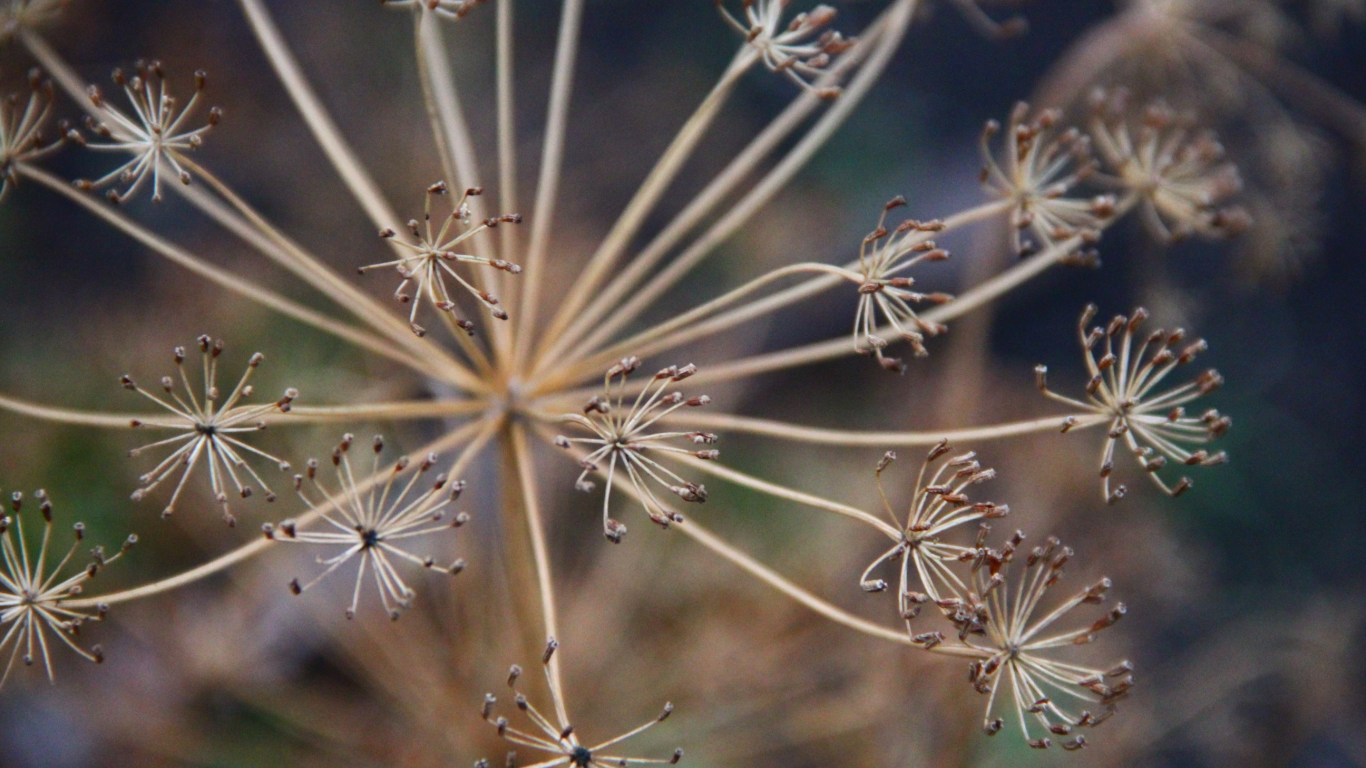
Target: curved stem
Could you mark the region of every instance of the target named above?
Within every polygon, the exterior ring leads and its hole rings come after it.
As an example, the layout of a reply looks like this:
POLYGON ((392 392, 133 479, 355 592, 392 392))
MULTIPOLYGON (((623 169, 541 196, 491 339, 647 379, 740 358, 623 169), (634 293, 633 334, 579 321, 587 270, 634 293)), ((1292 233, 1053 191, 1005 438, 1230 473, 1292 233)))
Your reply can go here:
POLYGON ((900 540, 901 533, 883 520, 860 509, 789 488, 754 477, 711 461, 684 455, 675 455, 679 462, 732 483, 776 497, 847 517, 868 525, 894 539, 900 540))
MULTIPOLYGON (((135 588, 109 594, 64 601, 60 605, 74 609, 85 609, 122 603, 163 593, 188 585, 249 559, 269 548, 275 541, 263 537, 201 565, 177 575, 135 588)), ((483 433, 463 451, 450 472, 451 477, 459 474, 492 434, 489 423, 497 424, 487 420, 471 422, 420 449, 419 454, 448 450, 461 443, 483 425, 483 433)), ((296 524, 302 527, 315 520, 331 508, 333 502, 329 500, 296 519, 296 524)), ((362 492, 391 475, 385 471, 370 476, 357 484, 358 492, 362 492)))
POLYGON ((1044 432, 1058 432, 1070 424, 1069 430, 1081 429, 1105 423, 1108 418, 1093 416, 1057 416, 978 427, 952 430, 893 432, 842 430, 812 427, 770 420, 723 414, 696 413, 689 408, 689 412, 679 411, 660 420, 666 424, 678 427, 760 435, 807 443, 853 447, 889 448, 902 447, 932 446, 944 440, 956 443, 988 441, 1044 432))
POLYGON ((476 399, 462 400, 438 400, 432 400, 326 406, 293 406, 290 412, 267 419, 267 423, 328 423, 344 421, 376 420, 380 421, 434 419, 479 413, 489 410, 490 406, 488 402, 476 399))
MULTIPOLYGON (((557 617, 553 578, 542 518, 540 513, 533 458, 530 452, 524 424, 514 423, 512 427, 512 441, 535 563, 546 638, 558 638, 557 617)), ((559 722, 565 724, 570 722, 566 708, 561 678, 559 658, 558 654, 551 656, 547 669, 549 682, 554 694, 552 698, 556 706, 559 722)))
POLYGON ((401 350, 385 340, 324 315, 214 265, 151 232, 112 207, 74 189, 71 185, 41 169, 20 163, 15 166, 20 175, 35 181, 71 200, 167 259, 195 273, 226 290, 249 299, 305 324, 348 341, 361 348, 401 363, 417 371, 437 375, 431 366, 401 350))

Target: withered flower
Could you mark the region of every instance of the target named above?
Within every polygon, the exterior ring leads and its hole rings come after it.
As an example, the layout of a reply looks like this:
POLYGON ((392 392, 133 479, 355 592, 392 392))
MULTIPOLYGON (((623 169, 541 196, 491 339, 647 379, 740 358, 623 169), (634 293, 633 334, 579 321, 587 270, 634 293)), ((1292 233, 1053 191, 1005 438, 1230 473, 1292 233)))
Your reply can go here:
POLYGON ((910 305, 926 301, 940 305, 953 299, 946 293, 925 294, 913 291, 914 279, 902 274, 920 262, 945 260, 949 254, 935 245, 932 235, 944 228, 942 222, 905 220, 890 233, 885 227, 887 212, 906 204, 905 198, 899 196, 885 205, 876 229, 864 238, 860 246, 859 260, 862 282, 859 287, 859 302, 854 325, 854 345, 859 354, 874 355, 885 370, 904 373, 906 365, 901 359, 883 355, 888 342, 876 333, 881 315, 910 346, 917 357, 929 355, 923 343, 926 336, 934 336, 947 330, 944 325, 922 320, 910 305))
POLYGON ((1129 319, 1119 314, 1105 327, 1086 328, 1098 311, 1095 305, 1087 305, 1077 328, 1091 378, 1086 387, 1086 402, 1058 394, 1047 387, 1047 366, 1036 366, 1037 385, 1047 397, 1082 411, 1083 419, 1069 420, 1063 430, 1108 422, 1109 429, 1099 465, 1104 497, 1113 504, 1128 492, 1125 485, 1110 489, 1116 443, 1121 440, 1160 489, 1175 498, 1193 485, 1187 476, 1170 486, 1159 474, 1169 460, 1188 466, 1213 466, 1228 462, 1228 455, 1222 451, 1212 455, 1204 449, 1188 450, 1182 445, 1203 445, 1223 435, 1231 427, 1231 419, 1212 409, 1197 417, 1187 415, 1184 405, 1221 387, 1224 379, 1212 368, 1190 381, 1159 394, 1153 391, 1173 370, 1191 363, 1208 345, 1200 339, 1178 348, 1186 339, 1183 329, 1167 332, 1159 329, 1143 337, 1136 347, 1133 341, 1148 312, 1140 306, 1129 319), (1103 354, 1097 359, 1096 346, 1103 339, 1103 354))
MULTIPOLYGON (((396 240, 399 245, 412 251, 414 255, 358 268, 360 274, 373 269, 393 267, 403 279, 393 296, 401 303, 412 303, 409 318, 410 327, 417 336, 425 336, 426 329, 415 321, 420 302, 424 297, 438 311, 448 314, 454 325, 472 335, 476 326, 471 321, 455 316, 456 304, 447 288, 446 277, 454 279, 463 289, 482 303, 496 319, 507 320, 509 315, 499 306, 499 298, 468 281, 453 269, 453 264, 466 263, 492 267, 513 274, 520 274, 521 267, 508 261, 477 256, 454 250, 479 233, 502 223, 520 223, 520 214, 510 214, 488 219, 472 226, 468 198, 482 194, 482 188, 467 189, 434 233, 432 223, 432 201, 434 197, 448 194, 446 182, 437 182, 428 187, 424 207, 423 221, 409 220, 407 228, 416 242, 396 240), (415 282, 416 298, 407 292, 408 285, 415 282)), ((395 230, 387 228, 379 233, 381 238, 389 239, 397 236, 395 230)))
POLYGON ((0 0, 0 44, 5 41, 22 27, 33 27, 54 19, 66 5, 69 0, 0 0))
POLYGON ((866 592, 881 592, 888 587, 887 581, 871 578, 873 571, 888 562, 901 561, 898 588, 899 612, 908 627, 926 602, 942 600, 945 594, 958 594, 968 588, 950 566, 975 551, 975 547, 945 542, 943 537, 958 527, 983 520, 1001 518, 1009 514, 1009 506, 988 502, 972 502, 966 493, 969 487, 993 479, 996 470, 982 467, 974 451, 952 456, 952 448, 946 439, 930 450, 917 477, 914 495, 903 521, 894 514, 882 486, 881 474, 897 457, 889 451, 879 463, 876 475, 878 491, 886 513, 900 534, 893 547, 886 551, 863 572, 859 582, 866 592))
POLYGON ((836 86, 815 87, 812 82, 820 78, 832 58, 849 48, 855 41, 832 30, 821 31, 837 16, 834 8, 821 3, 810 11, 799 13, 784 25, 782 16, 792 0, 741 0, 744 8, 744 19, 737 18, 725 6, 725 0, 717 0, 717 6, 724 19, 741 34, 759 53, 765 64, 771 71, 784 73, 797 84, 825 98, 835 98, 842 90, 836 86))
MULTIPOLYGON (((659 717, 618 736, 591 747, 580 742, 574 726, 563 720, 564 707, 558 685, 551 676, 549 664, 559 644, 551 638, 542 657, 558 726, 538 711, 515 686, 523 670, 516 665, 511 668, 507 681, 514 694, 514 702, 540 733, 513 727, 506 717, 492 715, 497 699, 492 693, 485 695, 482 713, 484 719, 497 728, 499 736, 514 745, 530 748, 553 756, 535 763, 527 768, 547 768, 564 765, 579 768, 612 768, 634 764, 676 764, 682 759, 683 749, 677 749, 670 758, 640 758, 606 754, 602 752, 637 735, 664 721, 673 711, 672 703, 666 703, 659 717)), ((479 761, 478 768, 487 768, 487 761, 479 761)), ((508 764, 513 766, 513 755, 509 755, 508 764)))
POLYGON ((185 124, 199 102, 207 81, 207 74, 201 70, 195 72, 195 93, 182 109, 174 97, 167 93, 163 68, 159 61, 138 61, 135 66, 136 73, 130 78, 120 68, 113 71, 112 80, 125 94, 134 111, 131 117, 112 107, 96 86, 90 86, 86 94, 103 119, 87 118, 87 128, 110 143, 90 143, 89 147, 94 150, 133 153, 132 159, 95 181, 76 180, 76 187, 88 190, 111 184, 129 184, 123 193, 110 189, 106 195, 111 202, 122 203, 136 193, 150 175, 154 202, 161 202, 161 175, 167 167, 184 185, 191 183, 191 175, 177 160, 177 153, 200 148, 204 134, 221 121, 222 111, 216 107, 209 109, 207 125, 185 131, 185 124))
POLYGON ((175 450, 150 471, 138 479, 142 485, 131 497, 138 502, 181 467, 179 480, 163 512, 163 517, 171 515, 188 479, 201 459, 207 465, 211 489, 229 526, 236 522, 229 509, 226 481, 230 480, 242 498, 252 496, 253 486, 243 482, 237 470, 245 471, 263 490, 268 503, 276 498, 268 485, 243 457, 253 455, 274 462, 282 472, 289 469, 288 463, 242 441, 236 435, 264 430, 267 426, 261 417, 273 412, 288 412, 299 393, 293 388, 287 389, 279 400, 272 403, 250 406, 238 404, 255 392, 248 379, 265 359, 260 353, 253 354, 243 375, 234 389, 220 405, 221 392, 216 385, 218 360, 224 349, 224 343, 204 335, 197 338, 203 364, 201 397, 197 396, 184 367, 186 349, 178 346, 173 351, 184 399, 175 392, 176 379, 166 375, 160 382, 165 399, 142 389, 128 374, 120 378, 125 389, 138 392, 175 415, 173 420, 134 420, 134 428, 179 430, 182 434, 130 450, 127 455, 134 457, 149 449, 175 446, 175 450))
MULTIPOLYGON (((959 643, 940 646, 939 651, 973 658, 968 677, 976 690, 988 696, 983 727, 989 736, 1001 731, 1003 720, 995 714, 1001 706, 1015 710, 1024 737, 1031 748, 1045 749, 1053 744, 1048 735, 1036 736, 1035 726, 1054 736, 1069 736, 1078 728, 1094 726, 1108 718, 1133 685, 1131 663, 1124 662, 1104 670, 1059 660, 1054 656, 1071 647, 1087 644, 1127 613, 1122 602, 1092 622, 1077 629, 1048 631, 1078 606, 1102 604, 1112 583, 1104 577, 1038 618, 1044 596, 1063 577, 1063 569, 1074 552, 1052 537, 1028 554, 1024 572, 1013 589, 1004 574, 1024 536, 1018 532, 999 550, 979 549, 972 559, 972 589, 960 597, 940 602, 958 629, 959 643)), ((1061 743, 1066 750, 1077 750, 1087 745, 1084 736, 1077 735, 1061 743)))
POLYGON ((50 568, 49 551, 53 528, 52 503, 44 490, 34 493, 44 523, 42 542, 36 556, 30 553, 23 531, 23 494, 17 492, 10 495, 11 515, 0 517, 0 550, 3 554, 3 567, 0 572, 0 654, 10 647, 0 686, 6 682, 17 659, 31 666, 40 655, 49 681, 54 679, 47 636, 49 632, 83 658, 98 663, 103 662, 103 651, 98 644, 88 650, 75 643, 84 622, 104 619, 108 606, 97 605, 93 612, 70 607, 64 603, 80 596, 86 583, 106 565, 118 559, 136 543, 137 535, 130 535, 117 553, 108 557, 101 546, 91 550, 91 562, 72 575, 62 578, 61 573, 72 560, 85 538, 84 524, 75 523, 73 544, 62 558, 50 568))
POLYGON ((1020 102, 1015 106, 1006 129, 1004 150, 999 162, 991 151, 990 141, 1002 128, 994 119, 987 124, 979 143, 984 165, 981 182, 992 194, 1012 202, 1010 217, 1013 245, 1020 255, 1030 255, 1078 235, 1092 239, 1097 237, 1100 223, 1114 215, 1115 201, 1111 196, 1082 197, 1074 194, 1075 188, 1096 169, 1088 138, 1072 126, 1059 133, 1055 130, 1063 114, 1057 109, 1044 110, 1029 122, 1030 105, 1020 102))
POLYGON ((384 610, 395 621, 404 609, 410 607, 415 593, 400 576, 391 557, 454 576, 466 567, 460 558, 448 566, 437 565, 432 556, 419 557, 395 543, 461 527, 470 518, 463 512, 448 517, 447 508, 458 498, 466 484, 462 481, 450 482, 444 473, 420 487, 419 483, 439 458, 430 453, 404 482, 399 479, 412 465, 407 456, 399 458, 378 492, 383 437, 376 436, 372 443, 374 460, 368 489, 356 478, 348 455, 355 438, 348 433, 334 450, 331 459, 339 485, 334 492, 317 479, 319 462, 310 459, 304 474, 294 476, 295 489, 303 502, 331 527, 320 530, 302 530, 295 521, 285 520, 279 526, 263 525, 265 537, 280 541, 341 547, 342 551, 331 558, 316 558, 326 569, 305 585, 294 579, 289 587, 296 596, 316 585, 352 559, 359 557, 352 599, 345 615, 354 619, 367 569, 372 571, 384 610), (304 490, 305 482, 322 494, 316 501, 304 490))
POLYGON ((12 94, 0 101, 0 201, 4 200, 19 179, 17 164, 35 161, 53 152, 61 145, 60 141, 48 141, 43 134, 43 125, 49 115, 53 99, 53 89, 51 83, 42 78, 40 70, 35 68, 29 72, 30 93, 27 100, 21 100, 17 94, 12 94))
POLYGON ((605 462, 606 487, 603 505, 604 533, 609 540, 619 543, 627 527, 610 516, 611 493, 618 467, 626 472, 651 519, 663 527, 682 520, 680 515, 658 499, 649 480, 687 502, 700 503, 707 499, 706 487, 686 480, 651 457, 652 453, 672 453, 710 460, 719 457, 716 449, 693 450, 670 445, 670 441, 689 440, 695 444, 708 445, 716 443, 717 435, 700 432, 650 432, 657 422, 680 408, 704 406, 711 401, 708 396, 685 397, 680 391, 665 392, 669 385, 682 381, 696 373, 696 366, 671 366, 657 372, 638 395, 629 409, 624 406, 627 377, 642 365, 639 357, 628 357, 613 365, 604 376, 604 394, 591 398, 581 414, 567 414, 560 419, 594 433, 593 437, 571 438, 559 435, 555 439, 556 445, 567 449, 580 444, 591 447, 591 451, 580 461, 583 470, 576 482, 576 488, 589 493, 596 486, 588 479, 589 473, 600 472, 605 462))
POLYGON ((1244 231, 1251 220, 1241 208, 1219 207, 1243 187, 1236 166, 1226 161, 1224 149, 1212 132, 1195 130, 1191 118, 1179 115, 1160 102, 1147 108, 1135 126, 1126 108, 1126 96, 1122 92, 1110 97, 1103 90, 1093 96, 1094 115, 1090 132, 1097 150, 1113 176, 1099 178, 1114 185, 1117 189, 1136 196, 1146 226, 1161 241, 1168 242, 1196 234, 1208 237, 1228 237, 1244 231))

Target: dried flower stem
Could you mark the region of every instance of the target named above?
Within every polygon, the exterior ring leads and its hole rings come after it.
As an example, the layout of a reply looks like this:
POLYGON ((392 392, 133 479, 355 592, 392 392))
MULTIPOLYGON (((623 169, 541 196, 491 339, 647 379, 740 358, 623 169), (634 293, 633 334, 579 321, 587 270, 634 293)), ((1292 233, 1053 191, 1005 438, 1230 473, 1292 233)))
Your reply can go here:
POLYGON ((528 330, 536 328, 542 268, 552 229, 560 179, 570 99, 584 0, 563 0, 560 24, 550 95, 546 128, 533 216, 531 236, 524 265, 527 279, 522 282, 521 301, 516 305, 519 313, 518 327, 524 331, 519 336, 526 338, 528 330))
MULTIPOLYGON (((873 46, 867 60, 842 94, 782 160, 722 217, 668 266, 638 290, 634 291, 630 300, 618 307, 612 307, 612 318, 598 328, 599 333, 611 334, 636 317, 679 280, 699 261, 742 226, 786 184, 844 122, 875 83, 897 49, 912 19, 918 0, 900 0, 885 11, 887 27, 871 43, 872 35, 865 36, 846 56, 857 56, 865 44, 873 46)), ((564 341, 547 337, 550 351, 541 357, 542 365, 555 362, 555 351, 564 341)), ((610 287, 596 302, 605 311, 601 304, 610 293, 610 287)), ((596 311, 591 304, 584 315, 593 317, 596 311)))
MULTIPOLYGON (((540 597, 545 636, 553 641, 559 634, 558 630, 553 578, 542 518, 539 508, 538 494, 535 478, 535 470, 524 425, 520 423, 514 423, 511 428, 514 459, 516 463, 531 542, 540 597)), ((558 719, 562 723, 570 723, 565 703, 558 656, 552 655, 547 665, 547 678, 552 691, 558 719)))
POLYGON ((664 423, 681 427, 760 435, 814 444, 878 448, 932 446, 946 439, 952 442, 978 442, 1046 432, 1059 432, 1065 426, 1072 431, 1107 423, 1107 419, 1099 416, 1082 418, 1057 416, 958 430, 889 432, 831 429, 796 425, 783 422, 728 414, 706 413, 689 411, 672 414, 664 419, 664 423))
MULTIPOLYGON (((497 0, 496 23, 496 54, 497 144, 499 171, 499 193, 500 207, 505 211, 517 211, 517 170, 515 102, 513 16, 514 0, 497 0)), ((517 251, 516 228, 503 227, 500 231, 500 257, 512 262, 517 251)))
POLYGON ((122 414, 84 411, 46 406, 6 396, 0 394, 0 409, 23 415, 57 423, 105 428, 117 428, 132 429, 134 421, 140 421, 147 426, 156 427, 165 427, 174 426, 177 422, 153 418, 149 419, 140 414, 122 414))

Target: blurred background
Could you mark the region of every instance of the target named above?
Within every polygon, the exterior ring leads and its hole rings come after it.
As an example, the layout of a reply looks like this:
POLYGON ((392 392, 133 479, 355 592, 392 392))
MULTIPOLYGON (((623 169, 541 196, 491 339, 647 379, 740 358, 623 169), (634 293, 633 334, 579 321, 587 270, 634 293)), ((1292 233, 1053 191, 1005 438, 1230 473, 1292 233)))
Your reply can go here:
MULTIPOLYGON (((887 199, 905 194, 913 217, 940 217, 981 201, 977 140, 986 119, 1003 120, 1019 98, 1079 111, 1092 85, 1128 85, 1140 99, 1160 94, 1219 131, 1248 185, 1242 200, 1258 223, 1237 241, 1158 247, 1134 220, 1105 235, 1101 268, 1056 270, 957 325, 901 378, 857 357, 709 391, 726 410, 855 428, 939 430, 1056 413, 1033 387, 1033 365, 1049 364, 1055 388, 1076 392, 1084 380, 1073 327, 1084 303, 1098 302, 1103 318, 1144 303, 1162 326, 1183 325, 1211 343, 1204 359, 1229 379, 1211 403, 1234 418, 1228 466, 1197 473, 1193 492, 1171 501, 1137 478, 1123 503, 1105 507, 1093 472, 1099 434, 1050 435, 972 446, 1002 474, 986 495, 1011 505, 1010 525, 1075 546, 1074 579, 1111 576, 1130 616, 1098 644, 1102 660, 1133 658, 1140 686, 1082 754, 1031 751, 1016 737, 980 735, 981 699, 967 684, 961 663, 877 642, 829 624, 683 539, 637 524, 620 548, 602 541, 594 497, 572 492, 573 464, 546 459, 570 707, 587 738, 608 737, 649 719, 667 698, 678 710, 630 753, 665 756, 681 744, 692 766, 1366 766, 1366 601, 1363 597, 1366 333, 1359 309, 1366 285, 1366 122, 1326 94, 1366 103, 1366 4, 1352 0, 1186 0, 1146 5, 1188 15, 1229 57, 1186 57, 1134 4, 1059 0, 987 6, 995 17, 1028 16, 1026 37, 990 40, 942 0, 927 5, 886 75, 841 131, 784 192, 662 304, 659 316, 785 262, 850 259, 887 199)), ((279 551, 177 593, 121 607, 92 631, 110 659, 99 668, 59 654, 55 688, 34 670, 19 670, 0 696, 0 766, 443 766, 502 759, 505 748, 478 715, 483 691, 500 689, 509 663, 535 666, 510 627, 516 588, 491 567, 498 551, 496 461, 473 466, 465 504, 476 518, 453 546, 473 567, 454 581, 417 576, 418 606, 394 624, 374 610, 345 621, 346 582, 295 599, 284 585, 315 568, 307 552, 279 551)), ((307 405, 430 396, 426 384, 320 334, 213 289, 37 185, 21 184, 0 209, 0 392, 46 403, 123 413, 144 406, 117 379, 170 374, 172 348, 204 332, 227 342, 224 376, 235 376, 253 350, 267 355, 256 382, 262 399, 292 385, 307 405)), ((44 35, 92 83, 144 56, 163 60, 173 88, 188 94, 195 68, 209 70, 209 99, 227 113, 198 159, 345 275, 383 254, 372 228, 333 174, 271 72, 234 2, 74 0, 44 35)), ((708 0, 588 0, 554 249, 556 264, 586 257, 738 44, 708 0)), ((110 591, 175 573, 252 539, 260 522, 298 514, 284 475, 273 508, 258 498, 236 505, 244 524, 227 530, 205 495, 186 497, 172 521, 159 519, 162 497, 129 501, 146 461, 124 457, 142 435, 51 425, 0 411, 0 481, 6 490, 48 489, 62 521, 86 520, 94 540, 112 545, 134 530, 143 543, 96 582, 110 591)), ((399 212, 415 216, 423 188, 440 176, 417 83, 408 14, 353 1, 269 4, 324 100, 399 212)), ((699 520, 848 610, 882 619, 886 606, 858 590, 857 575, 883 543, 850 525, 716 483, 699 520)), ((873 509, 872 470, 882 450, 825 450, 736 437, 722 447, 731 465, 873 509)), ((752 72, 651 224, 656 230, 793 96, 790 81, 752 72)), ((523 200, 531 197, 558 12, 549 0, 522 0, 517 9, 523 200)), ((129 214, 209 259, 311 304, 324 305, 173 196, 157 206, 141 194, 129 214)), ((853 311, 847 296, 829 296, 690 352, 697 364, 846 334, 853 311)), ((492 4, 447 29, 458 80, 490 173, 493 167, 492 4)), ((985 228, 947 243, 955 258, 925 270, 925 285, 955 291, 1011 263, 1004 232, 985 228)), ((272 429, 262 445, 295 462, 330 451, 342 428, 272 429)), ((67 148, 43 165, 68 179, 103 175, 110 158, 67 148)), ((360 436, 381 430, 403 451, 438 435, 441 424, 346 424, 360 436)), ((14 40, 0 46, 0 87, 19 92, 32 61, 14 40)), ((855 34, 884 3, 841 1, 835 28, 855 34)), ((906 503, 919 454, 903 450, 892 503, 906 503)), ((389 277, 358 280, 387 301, 389 277)), ((75 119, 79 108, 59 97, 56 114, 75 119)))

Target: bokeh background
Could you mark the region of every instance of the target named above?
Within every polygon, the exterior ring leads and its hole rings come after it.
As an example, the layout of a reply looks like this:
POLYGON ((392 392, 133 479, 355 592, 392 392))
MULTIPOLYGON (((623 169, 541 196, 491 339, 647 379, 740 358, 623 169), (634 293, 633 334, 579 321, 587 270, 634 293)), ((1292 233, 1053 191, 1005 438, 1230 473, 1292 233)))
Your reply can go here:
MULTIPOLYGON (((1093 473, 1097 435, 1047 436, 976 446, 1002 476, 990 491, 1035 538, 1055 532, 1077 548, 1076 578, 1110 575, 1131 612, 1101 651, 1135 659, 1140 687, 1084 754, 1034 753, 1014 738, 980 736, 980 705, 958 663, 880 644, 829 625, 692 545, 641 525, 621 548, 602 541, 592 500, 571 492, 572 464, 545 462, 546 487, 559 488, 553 523, 571 707, 596 735, 625 731, 670 698, 679 710, 640 744, 649 755, 685 746, 690 766, 1366 766, 1366 600, 1363 596, 1366 350, 1366 137, 1299 103, 1201 73, 1195 83, 1162 78, 1151 56, 1117 55, 1113 76, 1205 110, 1244 169, 1258 227, 1237 242, 1156 247, 1135 222, 1105 236, 1100 270, 1057 270, 957 326, 902 378, 850 359, 710 392, 730 408, 833 425, 937 429, 1054 413, 1033 387, 1033 364, 1047 363, 1064 389, 1082 383, 1073 323, 1088 300, 1110 315, 1140 303, 1205 337, 1228 383, 1213 403, 1234 417, 1229 466, 1198 474, 1193 492, 1173 502, 1139 482, 1122 505, 1104 507, 1093 473)), ((345 622, 341 591, 291 598, 283 585, 312 566, 304 552, 282 551, 173 595, 123 607, 95 631, 110 660, 100 668, 60 657, 55 688, 36 674, 17 674, 0 696, 0 766, 447 766, 501 758, 503 749, 477 714, 483 690, 497 690, 508 663, 530 661, 510 627, 518 585, 477 566, 453 582, 421 580, 419 607, 394 625, 376 615, 345 622)), ((122 372, 148 379, 170 372, 170 349, 204 332, 228 340, 228 373, 260 349, 259 392, 299 387, 308 403, 424 397, 428 388, 375 359, 209 287, 36 185, 23 184, 0 209, 0 391, 47 403, 122 412, 142 406, 116 382, 122 372)), ((1077 70, 1075 51, 1131 35, 1115 19, 1126 8, 1098 0, 1042 0, 992 11, 1028 15, 1031 33, 1006 42, 984 39, 945 2, 929 4, 879 86, 799 178, 665 303, 661 314, 777 264, 849 258, 886 199, 903 193, 917 217, 941 216, 979 201, 977 135, 1021 98, 1055 99, 1101 72, 1077 70)), ((234 2, 75 0, 45 36, 93 83, 142 56, 162 59, 176 87, 202 67, 228 119, 208 137, 200 160, 345 275, 381 252, 371 227, 334 176, 271 73, 234 2)), ((737 45, 708 0, 589 0, 554 257, 567 264, 586 255, 737 45)), ((257 523, 296 513, 295 501, 245 504, 237 530, 225 529, 205 497, 190 497, 172 522, 127 498, 144 466, 124 456, 139 435, 59 427, 0 412, 0 481, 7 490, 47 488, 64 520, 83 519, 106 544, 137 530, 143 543, 99 580, 109 590, 174 573, 252 538, 257 523)), ((421 189, 439 175, 414 72, 409 17, 368 2, 271 2, 272 10, 346 135, 400 211, 416 211, 421 189)), ((806 585, 864 615, 882 616, 855 580, 880 543, 857 529, 718 485, 701 518, 806 585)), ((1284 62, 1366 103, 1366 26, 1352 20, 1352 0, 1272 3, 1286 22, 1238 19, 1220 29, 1278 49, 1284 62), (1345 13, 1337 27, 1317 15, 1334 7, 1345 13)), ((877 451, 825 451, 736 438, 722 447, 734 465, 869 506, 877 451)), ((793 93, 789 81, 752 73, 661 210, 677 210, 793 93)), ((522 0, 517 16, 523 196, 529 199, 557 19, 556 3, 522 0)), ((172 197, 158 207, 142 196, 129 212, 197 252, 312 304, 317 300, 172 197)), ((697 362, 846 334, 851 304, 836 296, 695 350, 697 362)), ((491 6, 449 30, 455 69, 492 169, 491 6)), ((955 257, 924 279, 950 291, 1009 262, 1003 232, 985 230, 949 243, 955 257)), ((497 555, 496 502, 496 463, 471 470, 473 524, 455 546, 472 564, 497 555)), ((297 462, 326 451, 340 429, 273 430, 266 445, 297 462)), ((69 178, 98 176, 106 158, 68 149, 44 165, 69 178)), ((401 449, 425 443, 441 425, 355 425, 358 435, 383 429, 401 449)), ((14 41, 0 47, 0 85, 18 91, 31 61, 14 41)), ((838 29, 856 32, 883 4, 839 2, 838 29)), ((904 451, 897 503, 904 502, 915 451, 904 451)), ((362 277, 378 297, 393 286, 362 277)))

